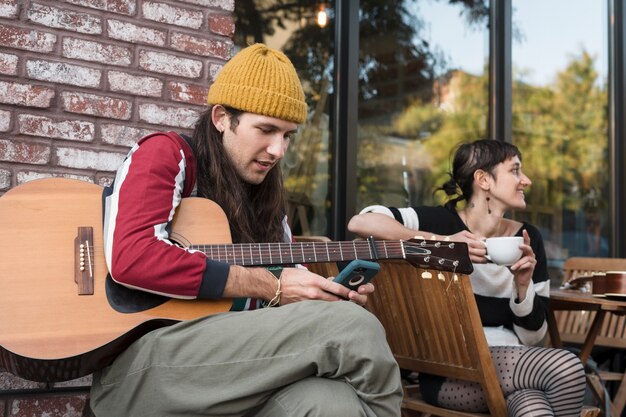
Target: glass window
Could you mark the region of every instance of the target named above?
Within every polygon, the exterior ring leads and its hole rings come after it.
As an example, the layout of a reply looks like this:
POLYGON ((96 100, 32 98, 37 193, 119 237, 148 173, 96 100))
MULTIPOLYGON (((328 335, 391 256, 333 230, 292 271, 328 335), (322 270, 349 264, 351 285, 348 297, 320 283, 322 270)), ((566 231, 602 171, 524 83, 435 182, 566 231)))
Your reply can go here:
POLYGON ((560 282, 558 275, 563 261, 569 256, 608 256, 608 188, 609 184, 607 110, 607 78, 606 3, 593 0, 515 0, 513 4, 513 43, 512 47, 513 69, 513 141, 523 153, 525 172, 533 182, 527 197, 527 209, 513 214, 517 220, 526 220, 539 227, 543 235, 554 281, 560 282))
POLYGON ((331 101, 329 96, 332 86, 332 49, 334 9, 334 1, 314 2, 307 0, 297 0, 286 2, 279 0, 235 1, 236 31, 234 41, 239 48, 258 42, 264 43, 285 53, 292 61, 302 81, 309 109, 308 119, 291 142, 281 165, 284 175, 288 201, 288 216, 294 234, 327 235, 327 194, 329 186, 329 118, 331 101))
POLYGON ((451 152, 458 142, 486 137, 488 121, 488 24, 489 10, 486 1, 469 2, 445 1, 360 0, 360 43, 359 118, 357 172, 358 189, 356 206, 358 210, 373 203, 399 207, 433 204, 433 191, 446 180, 451 152))

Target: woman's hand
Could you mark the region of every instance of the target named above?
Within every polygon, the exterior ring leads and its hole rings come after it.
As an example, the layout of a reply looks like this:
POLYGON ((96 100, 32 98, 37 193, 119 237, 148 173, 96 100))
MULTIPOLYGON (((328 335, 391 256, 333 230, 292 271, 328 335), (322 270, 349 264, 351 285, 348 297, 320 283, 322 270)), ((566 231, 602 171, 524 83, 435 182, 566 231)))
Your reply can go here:
POLYGON ((485 257, 486 253, 486 245, 484 239, 466 230, 462 231, 448 237, 450 241, 460 242, 464 242, 468 245, 468 249, 471 262, 476 263, 485 263, 488 261, 485 257))
POLYGON ((523 301, 525 299, 527 290, 532 283, 532 278, 535 266, 537 263, 534 253, 530 245, 530 239, 526 230, 523 230, 524 243, 520 247, 522 250, 522 257, 514 264, 510 268, 514 276, 514 281, 517 287, 519 301, 523 301))
POLYGON ((365 305, 368 294, 374 293, 374 286, 370 283, 359 286, 356 291, 348 289, 342 285, 332 281, 334 277, 324 278, 305 269, 295 268, 285 268, 281 274, 281 294, 280 305, 307 300, 321 300, 330 301, 349 300, 361 305, 365 305))

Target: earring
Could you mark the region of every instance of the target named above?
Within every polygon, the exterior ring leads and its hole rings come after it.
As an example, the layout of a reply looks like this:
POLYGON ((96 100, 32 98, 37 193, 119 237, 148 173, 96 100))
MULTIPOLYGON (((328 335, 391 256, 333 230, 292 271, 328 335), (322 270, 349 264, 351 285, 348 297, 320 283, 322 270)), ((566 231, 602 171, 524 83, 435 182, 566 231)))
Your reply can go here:
POLYGON ((491 214, 490 206, 489 205, 490 198, 488 195, 486 198, 487 204, 488 214, 491 214))

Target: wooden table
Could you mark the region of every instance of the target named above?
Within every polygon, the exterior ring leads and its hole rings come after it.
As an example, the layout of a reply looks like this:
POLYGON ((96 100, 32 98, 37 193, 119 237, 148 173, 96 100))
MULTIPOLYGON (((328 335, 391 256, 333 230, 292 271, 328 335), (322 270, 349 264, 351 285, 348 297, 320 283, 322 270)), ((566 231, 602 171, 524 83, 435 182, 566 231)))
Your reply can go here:
MULTIPOLYGON (((585 293, 575 290, 565 290, 559 289, 550 291, 550 299, 547 317, 548 329, 551 340, 552 346, 560 348, 562 343, 554 311, 559 310, 594 311, 596 314, 581 346, 580 359, 586 365, 607 313, 626 314, 626 301, 612 299, 601 297, 594 297, 589 293, 585 293)), ((617 392, 611 404, 612 416, 620 416, 626 404, 626 374, 620 375, 621 381, 617 392)), ((598 397, 602 399, 604 395, 601 383, 597 378, 593 379, 588 375, 588 382, 598 397)))
POLYGON ((620 314, 626 313, 626 301, 617 300, 600 297, 594 297, 589 293, 584 293, 579 291, 558 289, 550 291, 550 299, 547 319, 548 323, 548 329, 553 347, 562 347, 562 344, 554 314, 555 310, 574 310, 595 311, 596 315, 583 343, 581 349, 580 358, 585 365, 589 357, 595 341, 600 331, 604 318, 608 312, 620 314))

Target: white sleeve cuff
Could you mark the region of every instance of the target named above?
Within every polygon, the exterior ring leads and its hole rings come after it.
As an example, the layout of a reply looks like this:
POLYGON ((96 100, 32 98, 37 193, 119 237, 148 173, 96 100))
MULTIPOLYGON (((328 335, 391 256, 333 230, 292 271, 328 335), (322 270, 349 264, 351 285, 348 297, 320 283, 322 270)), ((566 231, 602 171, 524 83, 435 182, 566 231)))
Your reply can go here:
POLYGON ((372 205, 362 209, 359 214, 371 213, 375 213, 384 214, 390 217, 394 218, 394 216, 390 209, 384 206, 380 205, 372 205))
POLYGON ((541 346, 544 344, 542 342, 545 337, 547 333, 547 323, 548 322, 544 321, 541 328, 536 331, 531 331, 514 324, 514 330, 519 339, 524 345, 531 346, 541 346))
POLYGON ((514 282, 512 282, 512 293, 509 304, 512 311, 517 317, 524 317, 528 315, 532 312, 534 304, 535 292, 534 285, 530 284, 527 290, 525 299, 521 302, 517 304, 515 300, 518 299, 518 292, 514 282))

